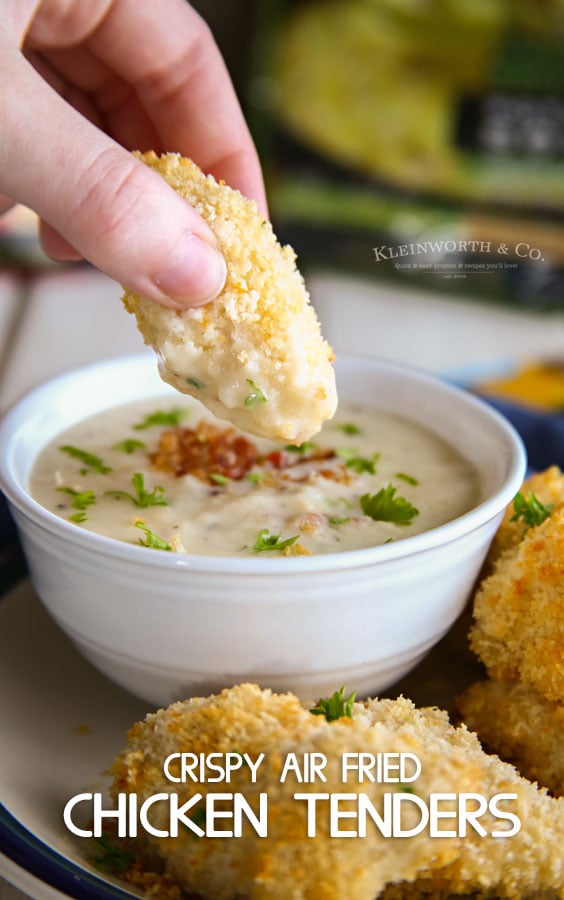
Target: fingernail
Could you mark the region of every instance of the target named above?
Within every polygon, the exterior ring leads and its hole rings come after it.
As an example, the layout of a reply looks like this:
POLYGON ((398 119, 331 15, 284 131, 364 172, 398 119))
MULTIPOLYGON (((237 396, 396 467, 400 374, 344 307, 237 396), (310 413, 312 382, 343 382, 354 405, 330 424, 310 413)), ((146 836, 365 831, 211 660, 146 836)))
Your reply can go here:
POLYGON ((178 305, 185 307, 201 305, 215 298, 224 287, 226 275, 226 263, 220 251, 192 233, 188 233, 183 238, 171 257, 169 264, 154 280, 160 291, 178 305))

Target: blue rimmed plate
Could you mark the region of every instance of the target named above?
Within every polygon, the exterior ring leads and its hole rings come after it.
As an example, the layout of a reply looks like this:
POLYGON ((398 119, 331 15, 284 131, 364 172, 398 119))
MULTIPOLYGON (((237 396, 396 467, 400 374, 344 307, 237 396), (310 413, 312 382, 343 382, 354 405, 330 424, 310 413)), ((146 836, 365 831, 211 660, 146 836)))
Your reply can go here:
POLYGON ((103 791, 110 783, 105 772, 124 742, 127 729, 148 712, 146 705, 114 685, 87 663, 48 617, 27 579, 8 591, 0 603, 0 829, 0 874, 36 900, 68 897, 92 900, 141 896, 96 870, 91 861, 92 847, 91 841, 70 835, 63 822, 63 808, 68 799, 82 791, 103 791))

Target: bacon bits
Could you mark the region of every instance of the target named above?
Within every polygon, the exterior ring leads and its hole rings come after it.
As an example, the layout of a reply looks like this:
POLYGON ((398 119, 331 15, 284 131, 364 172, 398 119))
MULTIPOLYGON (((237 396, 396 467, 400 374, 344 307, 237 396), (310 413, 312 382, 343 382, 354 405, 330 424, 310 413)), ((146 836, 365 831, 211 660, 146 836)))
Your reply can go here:
POLYGON ((151 463, 162 471, 172 473, 178 477, 190 474, 207 483, 214 484, 213 474, 234 480, 241 480, 254 465, 258 457, 258 450, 255 445, 233 429, 218 428, 202 420, 194 429, 186 427, 178 426, 161 434, 157 451, 149 455, 151 463))

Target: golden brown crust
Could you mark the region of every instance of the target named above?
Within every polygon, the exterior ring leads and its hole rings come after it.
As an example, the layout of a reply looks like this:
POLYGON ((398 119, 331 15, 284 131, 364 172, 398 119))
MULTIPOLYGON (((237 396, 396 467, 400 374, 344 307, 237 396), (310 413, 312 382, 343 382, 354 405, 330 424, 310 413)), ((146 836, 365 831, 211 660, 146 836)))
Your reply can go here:
POLYGON ((473 684, 458 700, 458 706, 467 726, 478 733, 479 738, 493 752, 515 765, 523 775, 547 788, 556 796, 564 795, 564 705, 546 699, 542 695, 519 682, 501 682, 494 679, 473 684))
POLYGON ((472 648, 482 660, 493 677, 504 680, 520 680, 553 701, 564 702, 564 504, 559 504, 541 525, 528 529, 519 539, 510 540, 508 548, 496 558, 493 573, 481 583, 474 600, 475 624, 470 634, 472 648))
POLYGON ((171 186, 194 207, 214 231, 227 263, 226 283, 220 295, 208 305, 182 312, 163 308, 125 289, 123 303, 134 314, 145 341, 159 354, 162 377, 178 389, 196 397, 221 418, 228 419, 244 430, 272 439, 300 443, 319 431, 324 420, 332 416, 336 407, 336 391, 332 367, 333 351, 320 335, 319 325, 291 248, 279 246, 270 224, 259 213, 255 203, 203 173, 193 162, 174 153, 158 157, 152 152, 136 156, 164 177, 171 186))
MULTIPOLYGON (((373 700, 354 704, 353 718, 329 722, 308 712, 292 694, 278 695, 251 685, 240 685, 215 696, 175 704, 148 717, 130 731, 127 746, 113 764, 114 792, 135 791, 141 800, 171 786, 162 773, 163 760, 172 752, 249 752, 254 760, 260 751, 267 754, 254 786, 240 768, 228 790, 243 792, 249 801, 261 790, 269 797, 269 838, 259 838, 249 830, 236 840, 195 839, 187 833, 175 840, 155 840, 140 834, 137 845, 147 859, 158 859, 167 876, 184 887, 220 900, 242 897, 273 900, 373 900, 388 884, 423 877, 430 890, 495 891, 501 896, 518 897, 536 887, 564 890, 564 866, 558 836, 564 827, 564 802, 553 799, 517 775, 514 768, 483 752, 475 736, 462 727, 452 728, 445 713, 435 709, 417 710, 409 700, 373 700), (367 838, 351 840, 329 836, 327 817, 319 815, 316 839, 306 839, 306 807, 292 798, 296 791, 367 793, 375 806, 394 785, 342 782, 339 763, 342 752, 407 753, 417 754, 423 767, 414 789, 423 801, 433 792, 476 792, 488 797, 503 791, 517 795, 513 811, 521 818, 522 830, 511 839, 511 865, 506 841, 478 837, 473 831, 464 838, 430 837, 425 832, 408 839, 384 838, 375 827, 367 829, 367 838), (327 755, 326 783, 301 784, 292 775, 282 784, 280 778, 284 757, 290 752, 301 754, 315 751, 327 755)), ((182 795, 193 793, 193 786, 173 786, 182 795)), ((482 823, 492 831, 492 817, 486 812, 482 823)))
MULTIPOLYGON (((557 466, 552 466, 546 470, 536 474, 525 480, 520 490, 526 497, 532 492, 545 505, 554 505, 564 502, 564 475, 557 466)), ((506 510, 499 528, 492 543, 488 557, 488 564, 491 568, 500 555, 508 549, 517 545, 523 537, 523 521, 511 521, 514 514, 513 503, 506 510)))

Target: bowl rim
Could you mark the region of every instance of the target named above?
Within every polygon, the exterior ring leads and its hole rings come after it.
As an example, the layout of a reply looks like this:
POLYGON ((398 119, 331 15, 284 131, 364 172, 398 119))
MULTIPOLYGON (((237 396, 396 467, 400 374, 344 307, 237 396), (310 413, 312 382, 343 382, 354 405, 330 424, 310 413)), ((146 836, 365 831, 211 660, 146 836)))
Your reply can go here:
MULTIPOLYGON (((413 556, 431 549, 446 545, 474 531, 504 511, 520 488, 526 469, 526 452, 520 436, 504 416, 478 397, 438 376, 416 368, 361 354, 341 353, 339 359, 371 365, 381 372, 415 379, 475 410, 498 429, 509 452, 508 473, 501 487, 466 513, 430 530, 390 543, 357 549, 293 557, 234 557, 161 552, 147 553, 147 548, 122 541, 82 529, 51 512, 37 502, 15 476, 9 464, 10 445, 25 419, 26 412, 34 409, 45 397, 78 377, 88 378, 107 368, 140 365, 156 359, 151 352, 111 358, 69 370, 33 388, 16 401, 0 420, 0 486, 8 500, 19 512, 52 535, 95 555, 100 555, 154 570, 187 570, 227 575, 305 574, 325 570, 357 568, 413 556)), ((43 444, 32 457, 34 463, 42 449, 43 444)))

